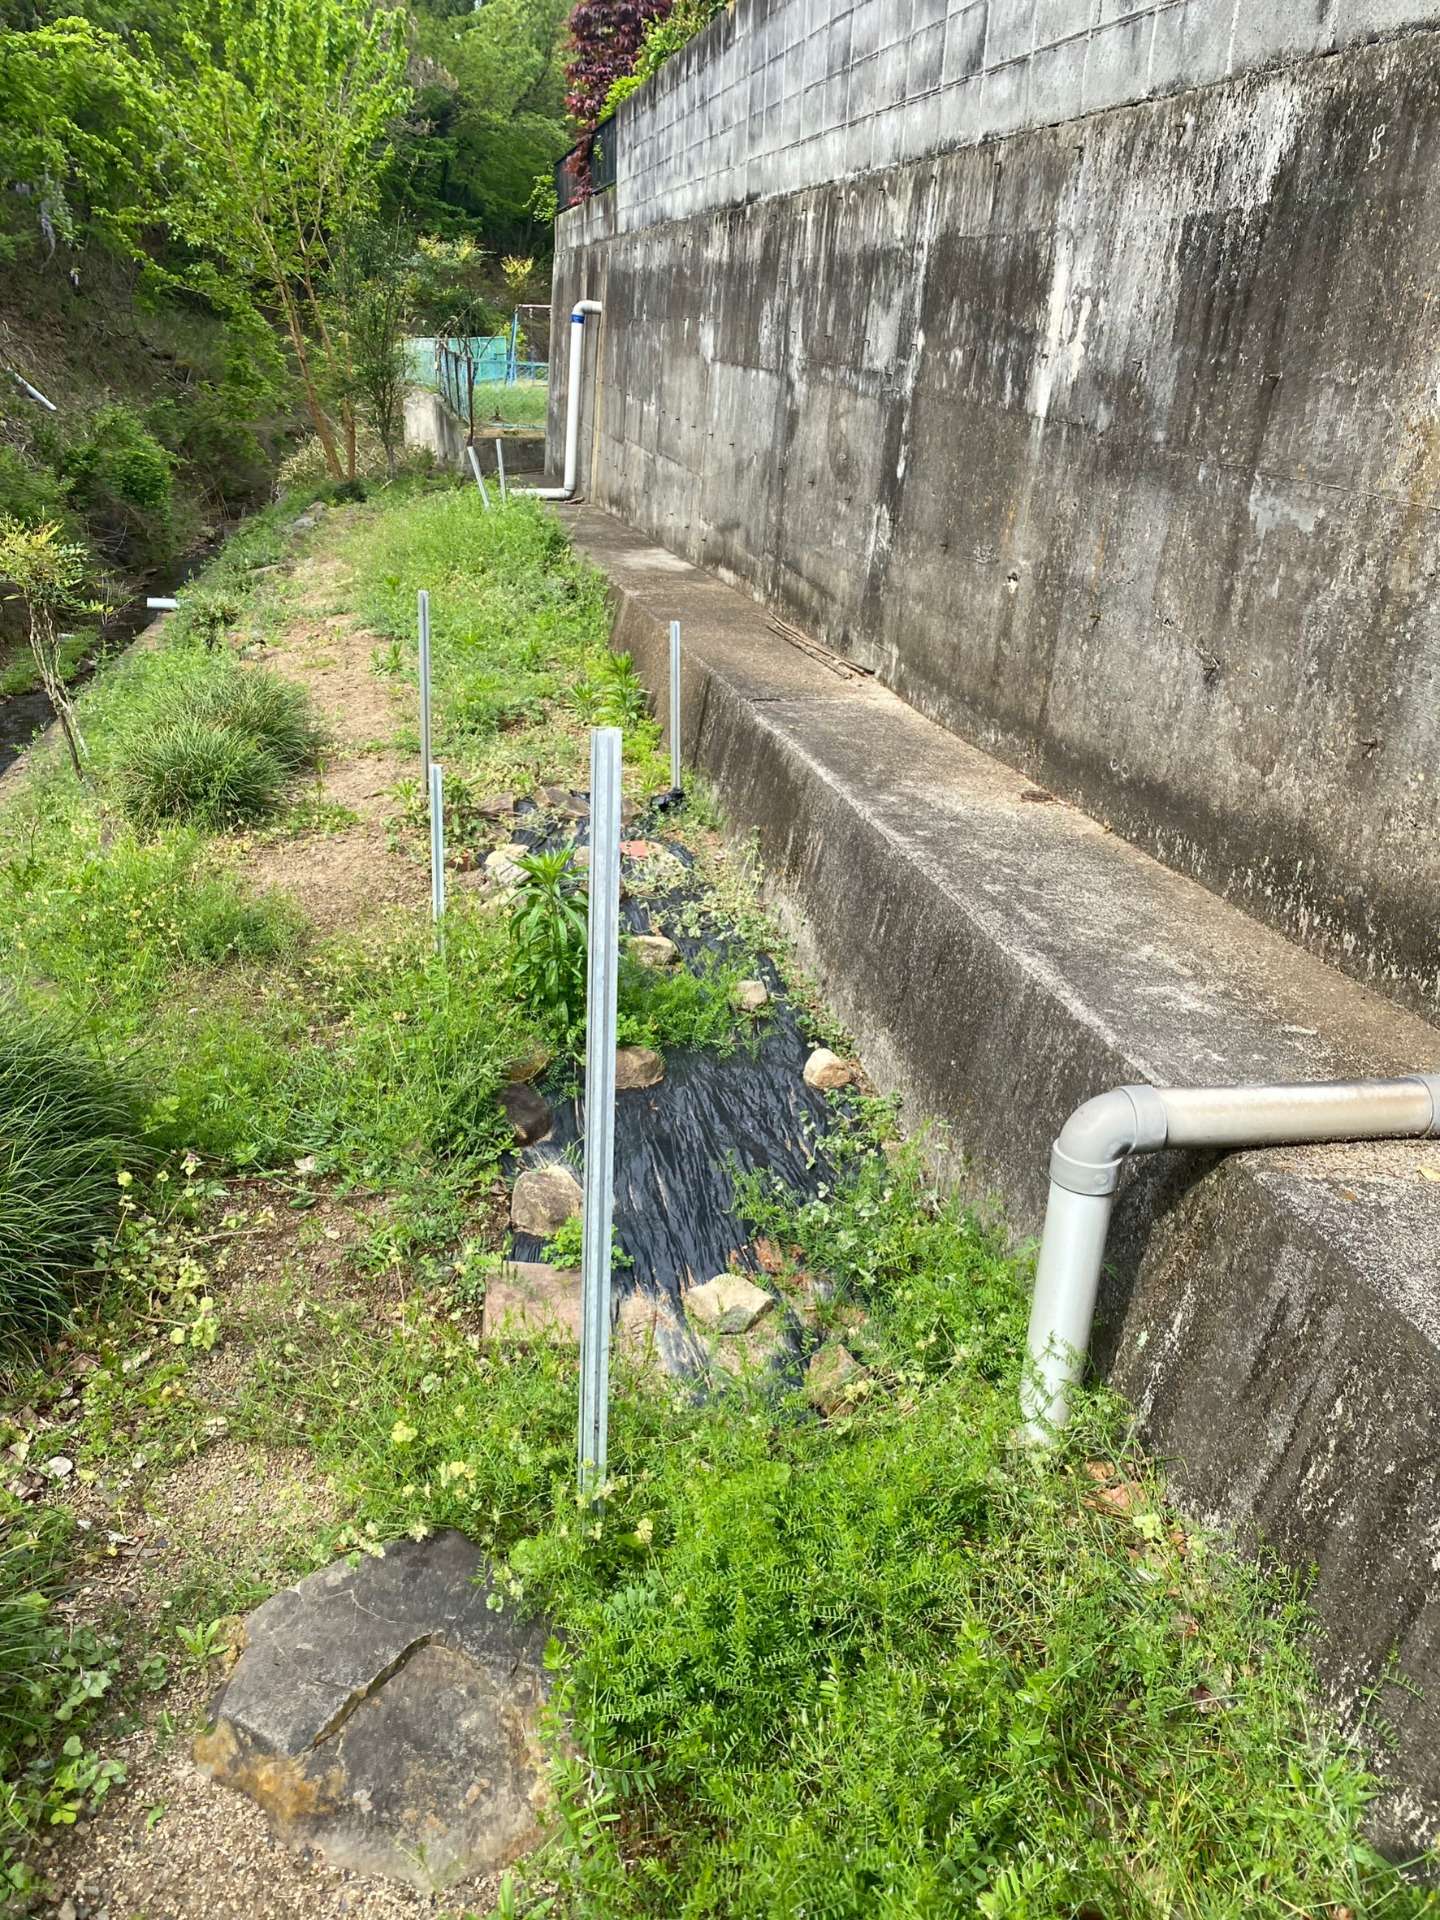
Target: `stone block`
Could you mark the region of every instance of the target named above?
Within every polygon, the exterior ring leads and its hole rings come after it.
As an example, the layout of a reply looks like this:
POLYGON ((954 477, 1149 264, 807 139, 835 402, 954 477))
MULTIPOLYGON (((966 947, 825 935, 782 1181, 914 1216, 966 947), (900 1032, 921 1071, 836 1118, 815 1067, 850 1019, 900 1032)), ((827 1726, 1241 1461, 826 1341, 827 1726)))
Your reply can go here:
POLYGON ((1036 0, 990 0, 985 56, 986 69, 1020 58, 1028 57, 1032 49, 1036 0))
POLYGON ((1138 101, 1146 96, 1150 82, 1150 49, 1155 27, 1154 16, 1149 14, 1095 29, 1087 42, 1083 97, 1084 112, 1088 113, 1138 101))
POLYGON ((942 78, 946 85, 964 80, 981 72, 984 62, 987 16, 987 0, 974 0, 970 4, 950 13, 947 19, 945 49, 942 78))
POLYGON ((548 1686, 542 1660, 548 1629, 492 1605, 480 1550, 458 1533, 444 1530, 419 1541, 401 1540, 354 1566, 340 1560, 265 1601, 246 1621, 245 1649, 215 1703, 212 1725, 195 1742, 195 1761, 209 1777, 257 1801, 284 1842, 318 1854, 332 1870, 395 1879, 430 1895, 474 1875, 499 1871, 539 1843, 547 1817, 547 1771, 539 1724, 548 1686))
POLYGON ((1230 8, 1217 0, 1182 0, 1182 4, 1165 8, 1156 13, 1148 90, 1153 94, 1210 85, 1224 77, 1227 67, 1230 37, 1230 8))
POLYGON ((1028 120, 1031 125, 1041 126, 1065 122, 1078 116, 1082 109, 1085 62, 1085 40, 1079 39, 1036 51, 1032 59, 1028 120))

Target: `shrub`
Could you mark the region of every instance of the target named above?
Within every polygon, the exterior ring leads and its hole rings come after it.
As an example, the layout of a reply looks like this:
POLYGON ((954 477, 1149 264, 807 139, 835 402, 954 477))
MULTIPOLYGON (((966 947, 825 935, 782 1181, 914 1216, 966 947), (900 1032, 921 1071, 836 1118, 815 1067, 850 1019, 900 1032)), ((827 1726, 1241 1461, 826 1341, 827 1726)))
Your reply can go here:
POLYGON ((107 495, 131 507, 157 511, 169 505, 173 473, 173 459, 133 410, 121 404, 99 408, 89 421, 85 437, 69 446, 63 457, 63 470, 73 483, 76 498, 97 502, 107 495))
POLYGON ((315 765, 327 736, 313 714, 305 689, 272 673, 256 669, 246 669, 199 681, 193 690, 191 711, 195 718, 223 724, 253 738, 268 750, 288 775, 315 765))
POLYGON ((259 821, 276 808, 288 780, 303 768, 315 764, 325 737, 302 688, 266 671, 236 666, 229 657, 189 654, 164 656, 142 663, 117 712, 114 732, 105 749, 117 795, 126 817, 147 830, 166 820, 186 820, 208 832, 259 821))
POLYGON ((202 640, 207 649, 215 649, 226 632, 238 620, 242 604, 237 596, 212 587, 202 587, 187 591, 167 632, 167 638, 178 642, 193 636, 202 640))
POLYGON ((524 856, 515 862, 520 871, 511 914, 510 980, 517 997, 559 1042, 568 1039, 583 1026, 586 987, 587 917, 582 877, 575 864, 575 849, 568 847, 524 856))
POLYGON ((115 1228, 122 1194, 116 1175, 143 1160, 141 1089, 125 1075, 108 1066, 51 1017, 10 1006, 5 1006, 0 1043, 0 1342, 24 1348, 34 1347, 73 1301, 86 1275, 93 1271, 95 1241, 115 1228))
POLYGON ((158 731, 135 737, 118 771, 117 786, 122 807, 129 818, 142 828, 152 828, 167 820, 185 820, 209 832, 258 821, 277 807, 285 784, 285 770, 273 751, 256 736, 224 721, 192 712, 182 715, 158 731))

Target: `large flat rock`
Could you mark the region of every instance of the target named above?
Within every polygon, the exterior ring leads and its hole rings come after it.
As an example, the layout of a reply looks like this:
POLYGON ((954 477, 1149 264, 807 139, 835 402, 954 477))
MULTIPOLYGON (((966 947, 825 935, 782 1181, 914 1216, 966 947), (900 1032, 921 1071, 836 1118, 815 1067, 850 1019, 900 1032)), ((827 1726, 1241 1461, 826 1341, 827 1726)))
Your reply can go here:
MULTIPOLYGON (((667 686, 669 620, 684 626, 684 757, 716 779, 735 830, 757 836, 778 907, 791 921, 802 958, 859 1040, 866 1068, 881 1090, 898 1094, 910 1123, 934 1123, 941 1167, 980 1201, 998 1196, 1020 1233, 1041 1225, 1050 1143, 1069 1112, 1089 1095, 1123 1082, 1175 1085, 1384 1076, 1440 1067, 1440 1032, 1299 949, 914 711, 874 681, 839 675, 778 636, 757 604, 590 506, 569 516, 579 542, 616 586, 616 638, 654 689, 667 686)), ((1376 1756, 1395 1787, 1377 1828, 1407 1846, 1440 1833, 1440 1260, 1439 1145, 1430 1142, 1208 1156, 1164 1154, 1131 1167, 1116 1209, 1097 1356, 1140 1409, 1145 1434, 1190 1510, 1274 1546, 1297 1568, 1316 1567, 1317 1660, 1343 1712, 1358 1708, 1372 1687, 1398 1748, 1376 1756)))
POLYGON ((196 1741, 196 1761, 213 1779, 244 1792, 264 1808, 282 1838, 320 1853, 330 1865, 435 1890, 505 1865, 533 1847, 542 1836, 546 1812, 545 1769, 538 1729, 546 1691, 542 1661, 546 1628, 494 1609, 479 1550, 458 1532, 390 1544, 382 1556, 335 1563, 271 1598, 249 1617, 244 1651, 214 1705, 213 1726, 196 1741))

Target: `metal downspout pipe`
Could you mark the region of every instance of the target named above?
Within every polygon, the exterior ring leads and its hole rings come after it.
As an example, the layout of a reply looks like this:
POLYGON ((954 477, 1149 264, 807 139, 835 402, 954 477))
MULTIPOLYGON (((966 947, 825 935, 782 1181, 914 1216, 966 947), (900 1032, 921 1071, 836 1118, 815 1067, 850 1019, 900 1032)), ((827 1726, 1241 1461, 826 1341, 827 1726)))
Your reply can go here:
POLYGON ((574 495, 578 484, 578 454, 581 402, 581 389, 586 316, 603 312, 602 302, 582 298, 571 310, 563 485, 558 488, 513 489, 541 499, 568 500, 574 495))
POLYGON ((1083 1372, 1089 1345, 1111 1211, 1121 1168, 1130 1155, 1168 1148, 1227 1148, 1440 1135, 1440 1073, 1418 1073, 1401 1079, 1161 1090, 1143 1085, 1124 1086, 1088 1100, 1069 1117, 1052 1149, 1049 1192, 1028 1332, 1028 1363, 1021 1390, 1024 1438, 1032 1444, 1047 1444, 1067 1422, 1069 1390, 1083 1372))

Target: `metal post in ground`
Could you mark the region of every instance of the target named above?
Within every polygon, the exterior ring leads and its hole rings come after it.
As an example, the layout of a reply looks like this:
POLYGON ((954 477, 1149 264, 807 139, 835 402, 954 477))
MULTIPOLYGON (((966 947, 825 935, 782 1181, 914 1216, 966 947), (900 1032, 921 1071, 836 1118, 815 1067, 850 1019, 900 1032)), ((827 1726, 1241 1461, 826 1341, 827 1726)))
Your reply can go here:
POLYGON ((488 514, 490 510, 490 499, 478 458, 477 450, 472 442, 467 448, 468 457, 477 484, 484 509, 488 514))
POLYGON ((671 798, 677 801, 682 797, 681 740, 681 623, 677 620, 671 620, 669 628, 669 720, 671 775, 671 798))
POLYGON ((497 436, 495 440, 499 489, 502 505, 508 499, 504 461, 502 437, 497 436))
POLYGON ((581 1493, 599 1493, 607 1473, 613 1188, 613 1167, 619 928, 621 805, 621 731, 615 728, 592 729, 590 740, 590 830, 582 1275, 581 1380, 578 1443, 578 1481, 581 1493))
POLYGON ((429 770, 429 791, 432 885, 432 915, 437 950, 444 953, 445 878, 445 845, 443 799, 443 768, 437 763, 432 763, 429 770))
POLYGON ((428 791, 431 760, 431 646, 429 596, 427 590, 420 590, 417 595, 420 697, 420 738, 422 781, 422 792, 428 791))

